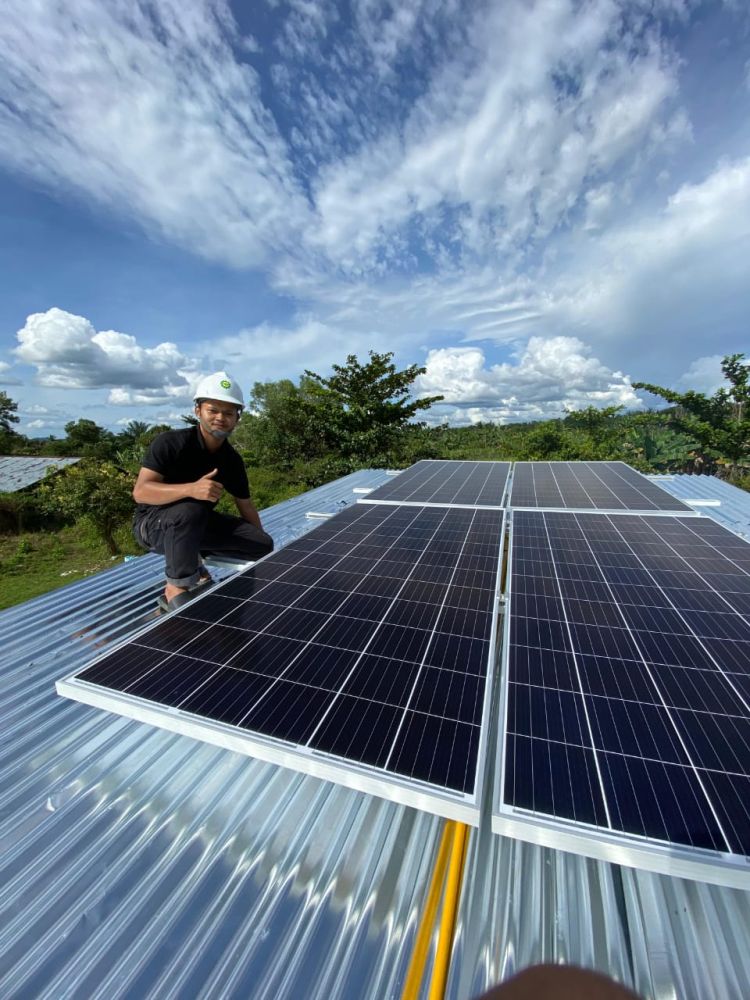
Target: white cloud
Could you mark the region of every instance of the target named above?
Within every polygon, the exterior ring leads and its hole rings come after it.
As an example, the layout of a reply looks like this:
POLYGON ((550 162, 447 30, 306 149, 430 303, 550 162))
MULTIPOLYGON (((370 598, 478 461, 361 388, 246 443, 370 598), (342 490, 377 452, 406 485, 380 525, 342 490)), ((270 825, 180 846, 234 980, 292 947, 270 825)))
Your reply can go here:
POLYGON ((111 405, 124 406, 159 405, 177 402, 191 406, 193 397, 190 385, 185 384, 176 386, 163 386, 158 388, 144 389, 137 391, 131 391, 119 388, 111 388, 106 401, 111 405))
MULTIPOLYGON (((679 86, 692 68, 679 51, 681 33, 701 29, 692 0, 513 0, 500 4, 462 4, 455 0, 355 1, 349 19, 323 0, 294 0, 252 23, 252 34, 241 37, 224 0, 78 1, 75 19, 54 0, 8 0, 0 43, 0 163, 57 191, 72 191, 189 252, 236 267, 259 267, 296 312, 290 321, 271 320, 189 350, 170 343, 143 348, 131 334, 96 330, 88 320, 56 309, 31 316, 20 332, 16 358, 37 368, 37 382, 50 387, 108 389, 110 405, 129 407, 187 406, 196 372, 226 366, 244 384, 323 370, 349 353, 395 350, 397 362, 409 363, 426 352, 443 345, 445 370, 468 365, 479 396, 455 401, 457 419, 545 414, 569 399, 617 401, 630 390, 621 369, 640 379, 672 382, 692 358, 706 359, 728 335, 725 353, 736 350, 750 310, 746 263, 750 256, 750 160, 745 149, 701 175, 690 161, 699 151, 679 86), (528 345, 514 365, 492 366, 472 343, 528 345), (680 31, 672 31, 660 17, 680 18, 680 31)), ((9 384, 9 366, 1 363, 0 380, 9 384)))
POLYGON ((350 352, 365 357, 369 348, 379 349, 380 336, 375 333, 362 315, 364 329, 356 329, 339 322, 328 322, 308 317, 300 317, 288 327, 266 323, 240 331, 236 334, 198 345, 199 350, 218 360, 223 358, 227 368, 248 392, 254 382, 265 382, 287 377, 295 379, 306 369, 321 373, 335 362, 341 362, 350 352))
POLYGON ((0 97, 0 156, 7 166, 52 185, 72 189, 122 213, 175 242, 214 259, 245 266, 265 261, 270 247, 285 247, 309 210, 287 159, 285 144, 261 99, 258 77, 251 67, 236 60, 230 43, 239 41, 227 6, 210 2, 162 0, 152 5, 121 0, 78 0, 73 18, 69 9, 49 0, 40 0, 31 7, 23 0, 4 5, 0 52, 3 69, 0 97))
POLYGON ((576 338, 559 336, 547 339, 533 337, 518 355, 516 364, 504 363, 487 367, 483 350, 475 347, 435 349, 428 353, 425 374, 420 376, 416 388, 421 396, 441 394, 446 398, 430 411, 427 419, 435 423, 448 416, 451 422, 470 423, 489 420, 503 423, 515 420, 530 420, 562 415, 565 411, 587 407, 619 405, 634 407, 641 406, 627 376, 610 370, 595 358, 590 357, 588 348, 576 338))
POLYGON ((19 360, 37 368, 37 384, 47 387, 69 389, 98 389, 111 388, 114 401, 126 404, 128 398, 140 395, 145 397, 162 396, 168 399, 182 396, 189 388, 192 362, 180 352, 174 344, 166 342, 151 348, 142 348, 132 336, 114 331, 97 332, 89 320, 54 307, 45 312, 30 315, 17 335, 18 343, 15 353, 19 360))
POLYGON ((31 8, 21 0, 6 4, 0 50, 4 74, 0 89, 0 155, 7 166, 49 184, 78 191, 196 253, 237 266, 272 266, 284 257, 298 258, 317 272, 382 273, 416 262, 413 245, 438 261, 451 260, 459 240, 465 254, 506 252, 556 230, 590 188, 601 188, 600 173, 690 132, 677 103, 677 65, 654 22, 633 18, 617 0, 514 0, 465 12, 459 5, 413 0, 387 11, 367 0, 356 6, 351 33, 330 40, 332 26, 342 31, 336 7, 307 0, 294 0, 275 41, 286 61, 273 69, 280 98, 295 102, 290 146, 263 99, 259 73, 234 53, 256 44, 239 35, 227 5, 200 0, 189 3, 78 0, 75 19, 54 0, 40 0, 31 8), (402 98, 397 82, 416 66, 425 74, 420 90, 410 102, 402 98), (316 80, 304 68, 311 62, 322 69, 316 80), (392 112, 386 120, 378 116, 378 101, 392 112))
MULTIPOLYGON (((681 358, 703 355, 708 341, 715 340, 715 325, 734 330, 733 343, 746 328, 750 305, 746 260, 750 259, 750 157, 720 164, 702 182, 682 185, 668 200, 662 211, 642 213, 611 227, 589 243, 571 243, 547 289, 549 314, 567 326, 584 330, 587 341, 616 343, 620 358, 641 357, 649 364, 667 364, 676 375, 675 349, 681 358)), ((725 353, 735 348, 727 343, 725 353)))
POLYGON ((608 182, 596 188, 593 188, 586 192, 585 199, 586 212, 583 230, 600 230, 609 218, 612 212, 615 190, 614 182, 608 182))
POLYGON ((9 363, 0 361, 0 385, 18 386, 22 384, 22 380, 18 378, 11 373, 11 366, 9 363))
POLYGON ((718 389, 727 384, 721 369, 722 355, 713 355, 695 359, 685 373, 678 378, 675 385, 675 389, 682 391, 692 390, 712 396, 718 389))
POLYGON ((645 35, 639 48, 610 44, 624 32, 619 5, 611 3, 540 2, 510 2, 475 16, 464 58, 445 65, 404 123, 319 173, 314 189, 322 223, 315 238, 337 262, 352 268, 400 236, 400 228, 442 206, 455 214, 454 233, 467 251, 507 250, 532 237, 544 236, 563 223, 596 174, 686 130, 686 121, 675 104, 678 88, 676 67, 654 33, 645 35), (671 124, 678 114, 680 125, 671 124))

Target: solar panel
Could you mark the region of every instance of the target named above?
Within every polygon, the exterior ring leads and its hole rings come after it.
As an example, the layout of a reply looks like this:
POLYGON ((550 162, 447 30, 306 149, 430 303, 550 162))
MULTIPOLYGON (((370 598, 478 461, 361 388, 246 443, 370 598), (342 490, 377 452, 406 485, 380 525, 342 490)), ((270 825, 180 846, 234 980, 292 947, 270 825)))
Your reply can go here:
POLYGON ((709 518, 671 518, 515 511, 511 517, 510 578, 505 636, 501 717, 504 751, 493 811, 493 830, 547 845, 662 872, 750 888, 750 545, 709 518))
POLYGON ((509 462, 423 460, 402 472, 392 480, 361 499, 359 503, 374 503, 427 506, 450 506, 472 508, 502 509, 510 466, 509 462))
POLYGON ((482 723, 489 708, 491 667, 493 663, 500 554, 503 545, 504 513, 492 511, 355 505, 147 629, 57 686, 59 692, 71 698, 464 822, 477 824, 485 739, 482 723))
POLYGON ((695 514, 690 507, 623 462, 516 462, 514 468, 509 507, 519 509, 601 510, 611 512, 674 513, 695 514))

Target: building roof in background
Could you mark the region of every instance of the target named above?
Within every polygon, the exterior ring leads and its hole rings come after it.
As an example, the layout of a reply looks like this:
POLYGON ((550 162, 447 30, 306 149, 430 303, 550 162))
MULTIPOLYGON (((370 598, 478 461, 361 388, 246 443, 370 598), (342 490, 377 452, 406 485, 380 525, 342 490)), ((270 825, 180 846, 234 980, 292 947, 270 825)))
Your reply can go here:
POLYGON ((81 460, 77 457, 55 458, 16 456, 0 456, 0 492, 14 492, 30 486, 44 478, 50 468, 58 470, 81 460))
POLYGON ((691 504, 697 510, 712 517, 724 526, 750 540, 750 493, 735 487, 725 481, 709 475, 689 475, 675 474, 649 477, 661 487, 676 497, 691 504))
MULTIPOLYGON (((444 821, 438 818, 59 698, 53 684, 147 622, 163 585, 163 559, 147 554, 0 614, 0 733, 0 817, 4 860, 0 884, 0 991, 3 995, 115 997, 178 996, 285 998, 388 997, 401 992, 444 821)), ((471 838, 448 993, 455 1000, 476 995, 517 969, 542 961, 575 963, 607 972, 645 996, 741 997, 750 978, 750 893, 628 869, 492 835, 488 823, 471 838)), ((364 470, 262 512, 264 525, 280 545, 315 526, 314 514, 332 513, 388 478, 383 471, 364 470)), ((750 525, 750 495, 735 491, 730 496, 750 525)))

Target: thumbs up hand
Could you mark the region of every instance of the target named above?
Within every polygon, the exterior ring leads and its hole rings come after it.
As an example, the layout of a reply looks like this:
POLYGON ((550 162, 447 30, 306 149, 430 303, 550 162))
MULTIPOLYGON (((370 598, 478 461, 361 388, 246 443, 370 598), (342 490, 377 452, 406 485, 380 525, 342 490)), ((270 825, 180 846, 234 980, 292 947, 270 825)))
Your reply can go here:
POLYGON ((199 500, 206 500, 212 502, 218 501, 223 491, 223 485, 213 478, 218 474, 218 469, 215 468, 200 479, 193 483, 193 498, 199 500))

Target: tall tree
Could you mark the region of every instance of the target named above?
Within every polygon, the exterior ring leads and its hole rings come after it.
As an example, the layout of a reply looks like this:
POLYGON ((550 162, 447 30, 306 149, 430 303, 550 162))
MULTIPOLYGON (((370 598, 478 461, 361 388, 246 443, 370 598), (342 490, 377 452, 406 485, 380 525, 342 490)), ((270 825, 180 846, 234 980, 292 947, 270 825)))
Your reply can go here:
POLYGON ((699 445, 707 465, 723 464, 729 466, 730 476, 747 464, 750 454, 750 364, 743 364, 744 354, 739 353, 723 357, 721 370, 730 386, 721 388, 711 396, 693 391, 682 393, 660 386, 643 382, 633 383, 633 387, 651 392, 677 406, 670 420, 677 429, 690 435, 699 445))
POLYGON ((150 429, 150 425, 144 421, 132 420, 116 435, 118 447, 131 447, 139 444, 141 438, 145 436, 150 429))
POLYGON ((103 459, 109 458, 113 450, 114 440, 114 435, 91 420, 83 418, 66 423, 64 429, 67 436, 60 449, 62 454, 103 459))
POLYGON ((16 414, 18 404, 9 397, 4 391, 0 391, 0 431, 7 433, 14 433, 11 424, 18 423, 20 418, 16 414))
POLYGON ((354 354, 348 355, 345 365, 333 365, 333 373, 328 379, 306 369, 305 374, 313 394, 310 404, 325 416, 324 429, 330 446, 344 455, 362 461, 381 460, 392 446, 399 431, 418 413, 444 398, 440 395, 418 399, 410 399, 409 395, 415 380, 427 370, 415 364, 399 372, 392 362, 393 352, 382 354, 370 350, 368 362, 362 365, 354 354))
POLYGON ((298 387, 288 378, 275 382, 257 383, 253 386, 248 409, 244 414, 233 438, 235 445, 250 456, 254 462, 288 466, 299 460, 306 461, 319 457, 324 450, 324 440, 318 412, 313 404, 314 394, 308 380, 303 376, 298 387))

